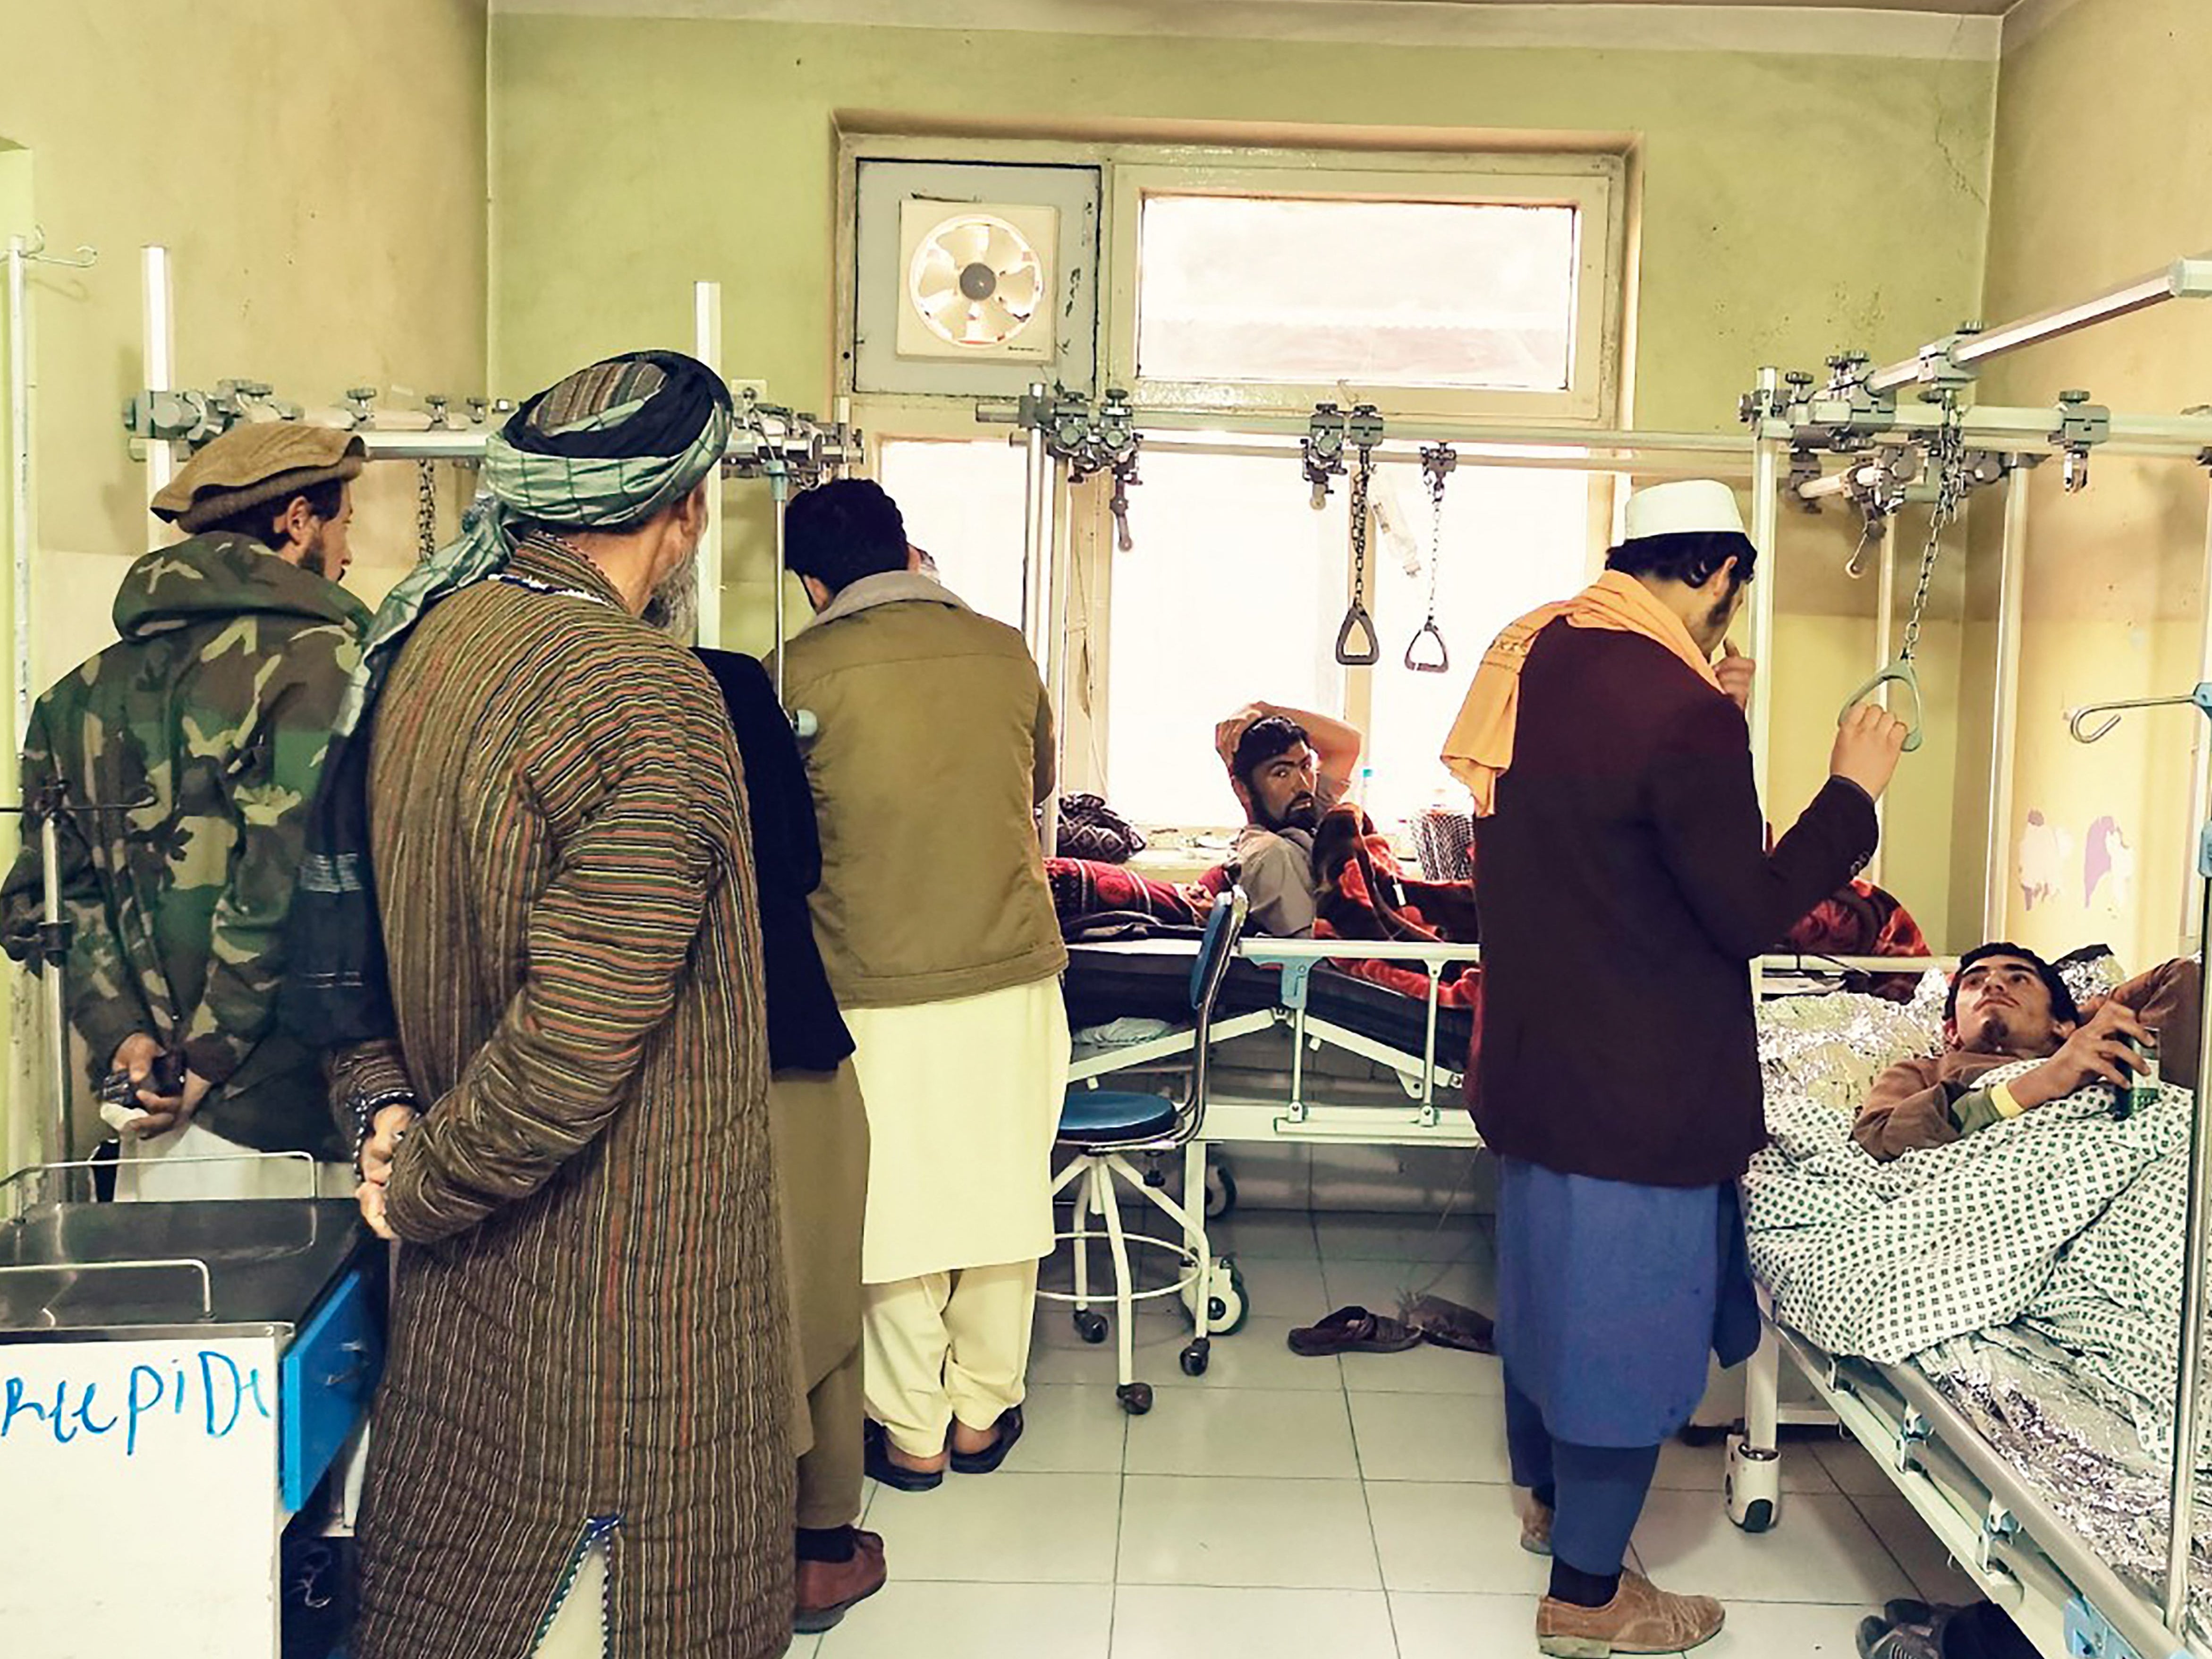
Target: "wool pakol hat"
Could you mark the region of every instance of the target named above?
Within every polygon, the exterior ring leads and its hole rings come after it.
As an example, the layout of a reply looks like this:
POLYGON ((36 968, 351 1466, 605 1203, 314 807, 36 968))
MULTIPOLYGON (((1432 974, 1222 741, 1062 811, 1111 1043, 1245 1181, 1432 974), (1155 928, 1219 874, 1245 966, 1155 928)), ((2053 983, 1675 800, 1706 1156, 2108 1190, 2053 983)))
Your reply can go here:
POLYGON ((193 534, 254 506, 281 503, 325 483, 357 477, 366 463, 365 445, 358 436, 330 428, 293 422, 250 423, 234 427, 202 448, 150 501, 152 514, 193 534))
POLYGON ((1734 491, 1725 483, 1694 478, 1651 486, 1632 495, 1626 504, 1623 540, 1632 541, 1661 535, 1691 533, 1745 535, 1745 527, 1734 491))

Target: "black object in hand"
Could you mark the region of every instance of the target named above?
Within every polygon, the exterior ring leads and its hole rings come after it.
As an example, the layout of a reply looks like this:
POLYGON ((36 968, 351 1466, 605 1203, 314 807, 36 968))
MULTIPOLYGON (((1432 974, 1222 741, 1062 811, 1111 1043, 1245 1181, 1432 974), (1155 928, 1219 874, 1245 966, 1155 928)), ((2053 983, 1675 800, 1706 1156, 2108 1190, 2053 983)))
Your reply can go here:
POLYGON ((118 1068, 107 1074, 100 1088, 100 1100, 103 1104, 130 1105, 137 1103, 137 1097, 142 1090, 161 1097, 172 1098, 180 1096, 187 1066, 181 1052, 164 1052, 157 1057, 145 1079, 134 1081, 127 1069, 118 1068))

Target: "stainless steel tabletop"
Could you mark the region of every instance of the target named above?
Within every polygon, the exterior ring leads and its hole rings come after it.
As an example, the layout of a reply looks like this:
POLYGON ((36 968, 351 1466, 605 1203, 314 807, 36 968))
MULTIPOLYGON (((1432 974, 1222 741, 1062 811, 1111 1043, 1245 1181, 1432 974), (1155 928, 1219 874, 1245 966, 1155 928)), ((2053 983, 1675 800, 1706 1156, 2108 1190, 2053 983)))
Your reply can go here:
POLYGON ((150 1328, 299 1324, 350 1259, 374 1242, 351 1200, 282 1199, 42 1205, 0 1224, 0 1339, 64 1331, 117 1331, 150 1328))

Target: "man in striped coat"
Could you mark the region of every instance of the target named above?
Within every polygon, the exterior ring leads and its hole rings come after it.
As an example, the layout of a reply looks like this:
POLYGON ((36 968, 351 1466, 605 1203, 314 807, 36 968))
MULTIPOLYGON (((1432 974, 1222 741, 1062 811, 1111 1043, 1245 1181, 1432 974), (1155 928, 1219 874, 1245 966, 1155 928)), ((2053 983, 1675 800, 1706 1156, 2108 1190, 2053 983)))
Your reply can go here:
POLYGON ((401 1048, 423 1115, 380 1112, 363 1153, 365 1211, 401 1242, 388 1367, 376 1407, 364 1521, 362 1659, 477 1659, 499 1655, 744 1659, 782 1652, 793 1619, 792 1370, 771 1152, 757 902, 740 767, 715 683, 688 650, 640 619, 657 586, 687 574, 729 426, 728 393, 709 370, 673 353, 642 353, 594 365, 528 402, 488 449, 491 511, 389 600, 370 638, 369 839, 401 1048))

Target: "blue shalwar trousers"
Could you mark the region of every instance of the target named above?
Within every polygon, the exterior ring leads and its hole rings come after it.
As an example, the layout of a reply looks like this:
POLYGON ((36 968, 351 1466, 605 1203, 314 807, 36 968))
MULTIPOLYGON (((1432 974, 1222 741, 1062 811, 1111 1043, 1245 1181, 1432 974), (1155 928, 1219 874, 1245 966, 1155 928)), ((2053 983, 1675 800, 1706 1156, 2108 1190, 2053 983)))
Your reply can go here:
POLYGON ((1498 1343, 1505 1371, 1509 1449, 1516 1484, 1554 1494, 1553 1558, 1580 1572, 1604 1577, 1620 1571, 1664 1441, 1687 1423, 1705 1390, 1710 1352, 1733 1365, 1755 1348, 1759 1328, 1735 1185, 1688 1188, 1649 1187, 1562 1174, 1518 1159, 1499 1160, 1498 1343))

